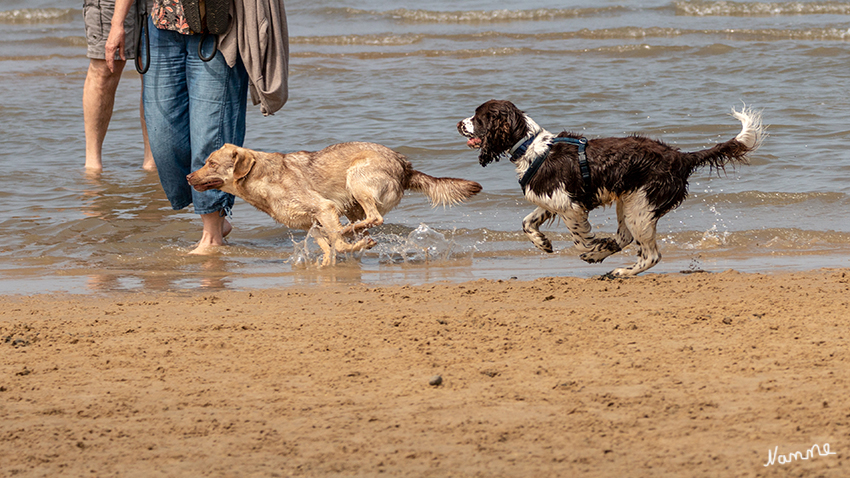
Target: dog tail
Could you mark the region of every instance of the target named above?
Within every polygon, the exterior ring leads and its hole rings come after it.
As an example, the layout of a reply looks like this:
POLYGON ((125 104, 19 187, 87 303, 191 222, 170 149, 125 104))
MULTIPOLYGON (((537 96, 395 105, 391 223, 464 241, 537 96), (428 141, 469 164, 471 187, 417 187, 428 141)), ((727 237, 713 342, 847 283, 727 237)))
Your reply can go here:
POLYGON ((482 188, 480 184, 476 182, 468 180, 455 178, 436 178, 416 170, 412 170, 408 182, 407 189, 420 192, 426 195, 429 199, 434 207, 441 205, 445 206, 459 203, 480 192, 482 188))
POLYGON ((709 165, 712 169, 723 170, 727 163, 748 164, 748 155, 759 148, 767 134, 766 129, 762 122, 762 117, 761 113, 745 106, 739 112, 733 108, 731 115, 742 123, 742 131, 734 138, 724 143, 718 144, 711 148, 699 152, 686 153, 687 158, 686 165, 692 171, 701 166, 709 165))

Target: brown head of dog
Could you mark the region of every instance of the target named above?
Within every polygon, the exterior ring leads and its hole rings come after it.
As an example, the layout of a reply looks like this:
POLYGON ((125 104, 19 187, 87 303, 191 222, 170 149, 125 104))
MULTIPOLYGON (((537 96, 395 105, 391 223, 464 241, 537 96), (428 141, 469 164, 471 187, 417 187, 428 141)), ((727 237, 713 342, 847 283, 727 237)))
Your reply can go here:
POLYGON ((187 176, 187 180, 196 190, 201 191, 216 189, 238 196, 236 188, 237 183, 249 174, 255 163, 253 151, 230 144, 225 144, 224 146, 209 156, 203 168, 187 176))
POLYGON ((471 148, 479 150, 479 163, 485 167, 492 162, 496 162, 520 139, 528 135, 529 125, 523 112, 517 108, 509 101, 497 100, 491 100, 479 106, 473 116, 459 122, 457 126, 460 133, 469 138, 467 145, 471 148))

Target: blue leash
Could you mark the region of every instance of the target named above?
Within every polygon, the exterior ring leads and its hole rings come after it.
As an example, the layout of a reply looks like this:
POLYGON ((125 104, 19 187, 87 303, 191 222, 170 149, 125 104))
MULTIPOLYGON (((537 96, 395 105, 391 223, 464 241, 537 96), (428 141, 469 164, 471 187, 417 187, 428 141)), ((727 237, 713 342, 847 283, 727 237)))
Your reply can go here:
MULTIPOLYGON (((591 178, 586 153, 587 139, 583 137, 582 138, 562 137, 556 137, 551 139, 551 143, 566 143, 578 146, 579 165, 583 180, 585 185, 589 185, 591 178)), ((547 152, 535 159, 519 181, 524 194, 526 192, 527 185, 534 176, 548 156, 550 151, 547 152)), ((512 159, 518 158, 524 155, 529 145, 534 141, 535 136, 525 141, 512 155, 512 159)))

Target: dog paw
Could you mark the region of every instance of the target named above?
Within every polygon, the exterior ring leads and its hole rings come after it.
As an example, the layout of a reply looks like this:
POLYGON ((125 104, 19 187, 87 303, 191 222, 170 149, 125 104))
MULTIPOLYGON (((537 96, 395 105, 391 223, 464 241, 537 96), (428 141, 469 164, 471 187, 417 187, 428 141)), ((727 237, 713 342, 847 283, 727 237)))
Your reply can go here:
POLYGON ((637 273, 632 270, 633 269, 627 268, 618 268, 608 273, 608 274, 615 278, 626 278, 635 276, 637 273))
POLYGON ((627 269, 620 268, 606 273, 595 278, 602 281, 605 281, 619 279, 627 279, 635 276, 633 275, 635 274, 629 273, 622 274, 617 271, 627 271, 627 269))
POLYGON ((377 243, 375 240, 370 237, 368 238, 366 238, 366 243, 364 247, 364 249, 368 250, 374 247, 377 243))
POLYGON ((581 254, 579 257, 586 262, 592 264, 596 263, 600 263, 606 258, 612 254, 611 252, 607 251, 600 251, 602 252, 596 251, 598 252, 589 252, 581 254))
POLYGON ((539 249, 545 252, 549 253, 553 253, 553 248, 551 242, 547 238, 543 237, 544 238, 532 241, 535 246, 539 249))
POLYGON ((621 247, 618 245, 617 241, 611 238, 601 238, 596 240, 596 247, 599 251, 604 252, 608 252, 611 254, 621 251, 621 247))

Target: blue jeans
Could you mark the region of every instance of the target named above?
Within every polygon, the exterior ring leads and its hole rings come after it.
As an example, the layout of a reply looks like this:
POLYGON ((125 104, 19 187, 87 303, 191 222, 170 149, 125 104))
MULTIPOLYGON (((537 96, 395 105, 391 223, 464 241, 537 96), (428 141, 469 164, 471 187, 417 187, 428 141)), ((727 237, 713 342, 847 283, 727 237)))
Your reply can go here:
MULTIPOLYGON (((151 55, 149 71, 143 77, 143 101, 151 148, 162 186, 174 210, 178 210, 194 204, 194 213, 205 214, 222 210, 229 212, 235 197, 219 190, 195 191, 186 180, 187 175, 203 166, 208 155, 228 142, 241 147, 244 141, 248 85, 248 75, 240 59, 233 69, 229 67, 220 51, 211 62, 203 62, 198 55, 199 35, 184 35, 173 31, 157 29, 149 17, 148 22, 151 55)), ((214 37, 208 37, 204 43, 204 56, 210 55, 214 37)))

